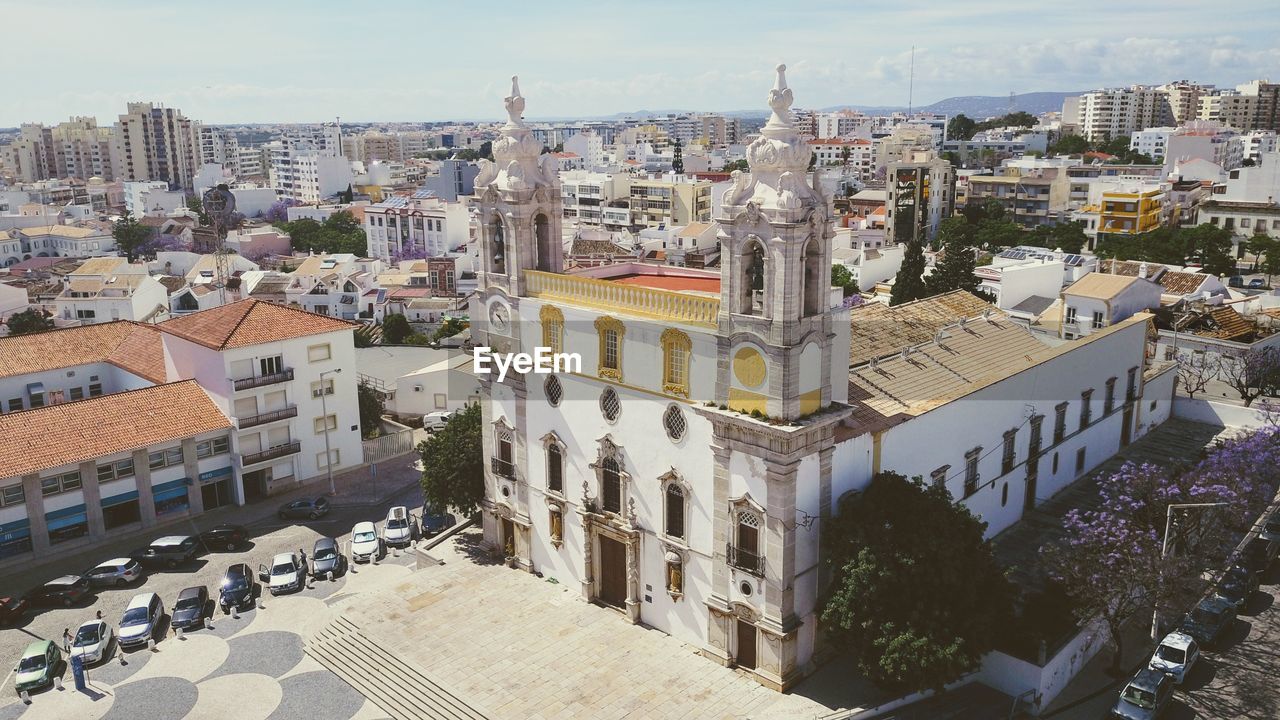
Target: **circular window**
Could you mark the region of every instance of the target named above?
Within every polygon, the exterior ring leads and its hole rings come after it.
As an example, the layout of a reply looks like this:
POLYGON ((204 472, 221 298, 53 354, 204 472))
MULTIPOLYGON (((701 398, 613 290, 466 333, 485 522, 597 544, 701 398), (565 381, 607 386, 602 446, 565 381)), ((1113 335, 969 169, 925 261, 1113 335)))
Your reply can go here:
POLYGON ((544 391, 549 402, 553 407, 559 405, 563 396, 563 390, 560 382, 555 375, 549 375, 544 384, 544 391))
POLYGON ((752 595, 753 591, 752 585, 748 581, 744 581, 740 583, 740 591, 742 595, 747 596, 752 595))
POLYGON ((601 411, 605 419, 610 423, 615 422, 620 413, 620 400, 617 394, 613 388, 606 388, 600 398, 600 405, 601 411))
POLYGON ((680 408, 676 405, 672 404, 666 410, 663 417, 663 421, 664 427, 668 436, 671 440, 680 440, 684 435, 687 428, 687 423, 680 408))

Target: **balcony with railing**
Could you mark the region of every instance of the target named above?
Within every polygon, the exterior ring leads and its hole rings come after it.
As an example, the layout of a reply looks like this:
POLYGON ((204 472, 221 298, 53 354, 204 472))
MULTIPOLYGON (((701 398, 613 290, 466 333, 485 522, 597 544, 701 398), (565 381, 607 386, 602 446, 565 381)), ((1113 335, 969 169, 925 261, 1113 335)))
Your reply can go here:
POLYGON ((292 368, 287 368, 278 372, 259 375, 234 380, 233 383, 235 391, 250 389, 294 380, 294 372, 292 368))
POLYGON ((271 447, 255 453, 241 454, 240 458, 242 466, 247 466, 299 453, 300 451, 300 441, 291 441, 291 442, 271 447))
POLYGON ((491 460, 491 469, 494 474, 504 478, 514 479, 514 466, 512 462, 494 456, 491 460))
POLYGON ((611 282, 607 280, 535 271, 524 271, 528 294, 535 298, 558 300, 650 318, 711 327, 715 327, 719 306, 719 299, 645 287, 611 282))
POLYGON ((763 577, 764 573, 764 557, 755 553, 738 547, 730 543, 727 547, 727 559, 730 566, 750 574, 763 577))
POLYGON ((237 428, 244 429, 261 425, 285 419, 296 417, 298 412, 296 404, 280 409, 266 412, 244 417, 237 418, 237 428))

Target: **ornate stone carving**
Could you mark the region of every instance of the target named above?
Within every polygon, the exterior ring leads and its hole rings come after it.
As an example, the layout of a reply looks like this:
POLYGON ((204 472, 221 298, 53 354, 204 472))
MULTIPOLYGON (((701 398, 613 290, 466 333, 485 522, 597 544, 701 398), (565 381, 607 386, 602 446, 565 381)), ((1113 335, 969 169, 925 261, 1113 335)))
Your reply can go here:
POLYGON ((732 184, 730 188, 726 189, 722 195, 722 203, 726 206, 732 206, 737 205, 750 197, 754 187, 754 181, 750 173, 735 169, 731 174, 732 184))
POLYGON ((552 185, 555 179, 546 175, 540 160, 542 146, 521 118, 525 105, 525 98, 521 95, 517 77, 513 76, 511 95, 504 99, 509 121, 501 128, 500 136, 492 145, 495 172, 492 178, 488 178, 488 168, 481 166, 482 174, 478 179, 486 179, 501 190, 518 191, 535 187, 552 185))
POLYGON ((474 182, 474 187, 486 187, 496 179, 498 172, 497 166, 490 159, 482 158, 477 161, 479 171, 474 182))
MULTIPOLYGON (((746 154, 751 170, 751 193, 748 198, 764 209, 792 210, 821 203, 821 196, 802 180, 808 170, 812 152, 808 142, 796 129, 792 112, 793 92, 786 84, 785 65, 778 65, 775 86, 769 93, 768 104, 772 112, 759 137, 748 146, 746 154)), ((735 193, 734 199, 740 203, 744 198, 735 193)))

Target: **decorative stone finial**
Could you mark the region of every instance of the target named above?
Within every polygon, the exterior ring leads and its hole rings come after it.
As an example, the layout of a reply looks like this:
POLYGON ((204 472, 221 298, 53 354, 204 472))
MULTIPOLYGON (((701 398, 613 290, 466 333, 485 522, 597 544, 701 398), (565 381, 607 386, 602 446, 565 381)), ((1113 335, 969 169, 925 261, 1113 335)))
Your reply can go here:
POLYGON ((786 65, 784 64, 780 64, 775 67, 777 75, 774 90, 780 92, 786 90, 788 86, 787 86, 785 77, 786 65))
POLYGON ((773 113, 766 125, 768 129, 776 131, 793 127, 793 116, 789 109, 793 102, 793 92, 787 85, 785 76, 786 64, 779 64, 776 68, 777 75, 774 88, 769 92, 768 103, 773 113))
POLYGON ((522 115, 525 108, 525 100, 521 94, 518 84, 518 76, 512 76, 512 84, 511 95, 505 98, 504 102, 509 118, 508 123, 508 127, 523 127, 522 115))

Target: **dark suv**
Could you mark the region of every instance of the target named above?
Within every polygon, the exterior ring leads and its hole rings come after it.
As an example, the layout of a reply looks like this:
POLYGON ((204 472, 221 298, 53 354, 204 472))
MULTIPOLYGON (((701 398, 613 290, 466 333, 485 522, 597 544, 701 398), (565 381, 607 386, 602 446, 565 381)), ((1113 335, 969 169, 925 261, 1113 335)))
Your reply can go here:
POLYGON ((222 578, 219 591, 219 604, 224 614, 229 614, 232 608, 241 608, 252 604, 255 596, 255 582, 252 571, 247 563, 238 563, 230 566, 222 578))
POLYGON ((280 506, 277 513, 278 518, 282 520, 304 518, 314 520, 326 515, 329 511, 330 506, 328 500, 322 497, 306 499, 299 499, 280 506))
POLYGON ((194 559, 200 546, 199 540, 191 536, 175 536, 160 537, 146 548, 132 553, 132 557, 148 567, 166 567, 171 569, 187 563, 194 559))
POLYGON ((244 526, 232 524, 220 524, 208 530, 201 532, 199 538, 204 547, 209 550, 220 549, 229 552, 234 552, 243 546, 248 538, 248 531, 244 526))

